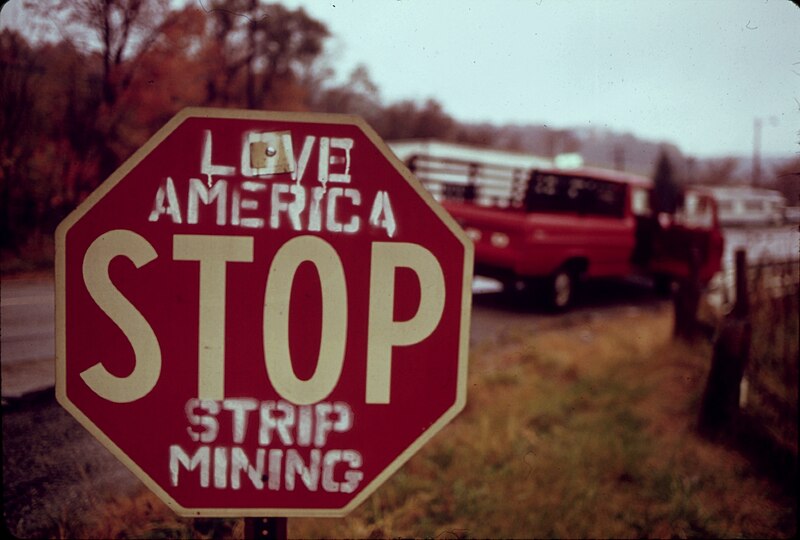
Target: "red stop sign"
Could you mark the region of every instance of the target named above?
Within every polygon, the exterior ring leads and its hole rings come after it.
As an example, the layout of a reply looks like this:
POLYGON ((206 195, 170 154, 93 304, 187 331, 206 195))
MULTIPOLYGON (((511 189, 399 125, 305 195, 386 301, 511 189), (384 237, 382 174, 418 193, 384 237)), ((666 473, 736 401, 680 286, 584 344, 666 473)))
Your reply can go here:
POLYGON ((177 115, 62 223, 57 232, 57 400, 176 512, 195 516, 342 516, 359 504, 465 406, 472 255, 471 243, 365 123, 354 117, 198 109, 188 109, 177 115))

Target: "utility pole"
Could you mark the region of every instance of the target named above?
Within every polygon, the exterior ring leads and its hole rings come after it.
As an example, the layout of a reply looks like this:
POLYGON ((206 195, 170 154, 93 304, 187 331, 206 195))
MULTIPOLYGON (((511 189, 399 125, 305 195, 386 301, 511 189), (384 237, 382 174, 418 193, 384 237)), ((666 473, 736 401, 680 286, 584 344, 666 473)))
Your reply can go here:
POLYGON ((625 167, 625 148, 623 144, 619 143, 614 145, 613 154, 614 168, 619 171, 624 171, 625 167))
POLYGON ((754 127, 753 150, 753 166, 751 183, 753 187, 757 187, 760 183, 761 170, 760 155, 762 120, 759 118, 755 118, 753 126, 754 127))
POLYGON ((685 162, 687 179, 686 183, 690 184, 695 183, 695 172, 696 158, 692 157, 688 157, 685 162))

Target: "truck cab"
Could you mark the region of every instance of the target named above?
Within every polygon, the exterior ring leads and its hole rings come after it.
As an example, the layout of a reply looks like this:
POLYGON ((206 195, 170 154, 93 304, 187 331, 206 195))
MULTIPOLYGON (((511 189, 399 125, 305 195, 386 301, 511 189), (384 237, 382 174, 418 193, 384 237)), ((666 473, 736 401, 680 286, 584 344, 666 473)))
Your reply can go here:
POLYGON ((675 213, 655 215, 651 209, 652 181, 648 178, 627 173, 587 167, 558 168, 549 160, 510 153, 504 158, 503 153, 453 145, 457 150, 439 147, 437 153, 426 147, 404 152, 401 157, 425 187, 459 223, 475 244, 475 274, 500 280, 507 290, 534 289, 542 291, 549 305, 556 310, 566 309, 574 300, 579 280, 645 274, 662 284, 696 275, 706 284, 719 269, 722 253, 722 237, 713 197, 701 190, 689 190, 683 195, 680 207, 675 213))

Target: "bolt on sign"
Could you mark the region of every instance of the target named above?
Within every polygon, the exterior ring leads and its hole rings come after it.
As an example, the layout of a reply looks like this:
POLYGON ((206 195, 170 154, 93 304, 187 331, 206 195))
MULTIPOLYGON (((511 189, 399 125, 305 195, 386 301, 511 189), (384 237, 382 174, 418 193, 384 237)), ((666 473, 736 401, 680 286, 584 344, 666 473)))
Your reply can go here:
POLYGON ((463 408, 466 398, 467 354, 473 253, 471 242, 360 117, 188 108, 171 120, 60 224, 56 234, 57 337, 56 388, 58 402, 176 512, 186 516, 343 516, 358 505, 463 408))

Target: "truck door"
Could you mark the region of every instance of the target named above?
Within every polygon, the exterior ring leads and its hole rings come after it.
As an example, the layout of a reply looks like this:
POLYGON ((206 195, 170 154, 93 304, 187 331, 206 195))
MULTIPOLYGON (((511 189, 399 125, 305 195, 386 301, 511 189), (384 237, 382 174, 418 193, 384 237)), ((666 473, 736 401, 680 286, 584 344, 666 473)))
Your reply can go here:
POLYGON ((687 190, 683 195, 678 208, 674 214, 662 214, 658 216, 658 224, 653 239, 653 249, 649 269, 653 275, 675 279, 684 279, 690 276, 692 265, 697 265, 698 275, 702 284, 707 284, 716 272, 720 271, 723 251, 723 237, 720 229, 716 204, 711 196, 699 190, 687 190))

